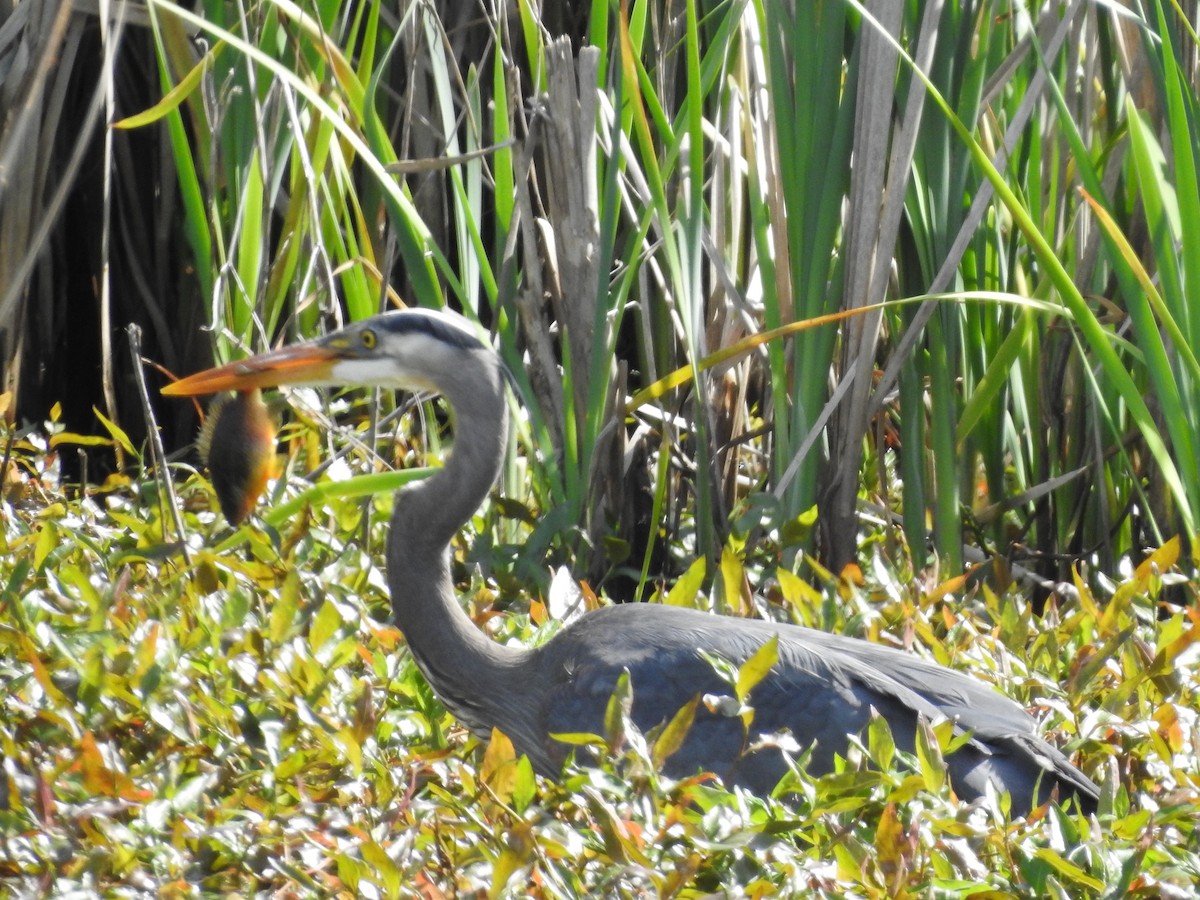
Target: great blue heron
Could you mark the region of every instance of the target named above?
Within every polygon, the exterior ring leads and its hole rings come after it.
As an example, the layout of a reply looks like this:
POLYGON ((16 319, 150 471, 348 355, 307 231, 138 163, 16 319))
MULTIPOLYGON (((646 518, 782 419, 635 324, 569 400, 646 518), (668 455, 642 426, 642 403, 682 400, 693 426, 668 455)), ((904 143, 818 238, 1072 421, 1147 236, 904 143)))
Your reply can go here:
POLYGON ((498 645, 475 627, 456 599, 449 568, 448 546, 458 529, 473 515, 496 481, 506 443, 505 370, 500 360, 459 315, 407 309, 375 316, 315 341, 290 346, 190 376, 164 389, 167 394, 188 395, 296 384, 370 386, 441 393, 455 414, 455 443, 449 459, 439 473, 398 493, 387 544, 387 571, 394 616, 422 673, 450 712, 481 738, 498 728, 545 776, 559 775, 568 748, 552 735, 602 732, 606 708, 623 672, 629 672, 633 722, 644 731, 661 724, 699 695, 730 693, 704 652, 740 665, 775 636, 779 659, 749 696, 754 719, 748 736, 742 718, 701 703, 683 745, 664 763, 668 774, 684 778, 705 769, 758 793, 769 793, 788 769, 780 749, 747 749, 758 737, 788 731, 803 748, 812 747, 809 770, 824 773, 877 713, 887 719, 898 746, 912 751, 921 718, 932 722, 945 717, 971 737, 946 759, 952 786, 965 799, 984 795, 988 783, 1010 794, 1013 812, 1025 813, 1048 798, 1074 796, 1085 811, 1096 807, 1098 787, 1037 733, 1034 721, 1022 708, 986 684, 903 651, 790 624, 721 616, 659 604, 635 603, 606 607, 581 616, 543 645, 527 649, 498 645))

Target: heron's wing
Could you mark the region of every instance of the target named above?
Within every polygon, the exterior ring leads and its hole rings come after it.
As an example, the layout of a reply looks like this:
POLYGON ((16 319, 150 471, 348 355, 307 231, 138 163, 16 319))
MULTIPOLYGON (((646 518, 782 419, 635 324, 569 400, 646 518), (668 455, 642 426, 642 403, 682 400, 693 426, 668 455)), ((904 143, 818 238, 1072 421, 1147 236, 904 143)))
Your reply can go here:
POLYGON ((972 741, 950 759, 952 777, 972 794, 981 793, 989 779, 1006 789, 1032 797, 1034 783, 1045 773, 1053 773, 1085 793, 1096 789, 1064 756, 1037 736, 1035 722, 1017 705, 986 684, 901 651, 863 641, 776 623, 736 619, 659 606, 614 607, 589 615, 559 636, 544 688, 543 721, 549 733, 602 732, 605 710, 622 671, 630 672, 634 722, 645 731, 668 720, 696 696, 732 694, 732 690, 699 653, 701 649, 739 666, 773 636, 779 636, 779 660, 749 696, 754 712, 751 734, 747 736, 741 716, 723 714, 719 704, 700 706, 687 739, 667 763, 672 774, 689 774, 703 767, 760 790, 769 790, 783 773, 785 764, 777 752, 743 757, 743 749, 759 736, 788 731, 803 750, 812 748, 811 771, 829 771, 835 754, 845 752, 847 736, 861 733, 874 711, 888 720, 899 747, 912 750, 919 718, 935 719, 944 716, 972 734, 972 741))
POLYGON ((918 716, 939 717, 939 709, 917 692, 842 650, 835 652, 821 641, 829 635, 772 623, 727 618, 662 607, 614 607, 586 617, 546 647, 556 652, 547 669, 542 719, 548 733, 602 733, 605 710, 622 673, 628 670, 633 698, 633 722, 644 731, 665 723, 696 697, 709 699, 698 707, 688 738, 672 758, 672 770, 729 769, 756 735, 788 731, 803 749, 813 748, 813 766, 817 771, 830 769, 834 754, 844 752, 848 735, 860 733, 870 719, 872 709, 890 720, 902 746, 910 747, 918 716), (750 694, 754 715, 749 736, 738 710, 719 700, 734 692, 700 650, 739 666, 774 635, 779 635, 779 660, 750 694))

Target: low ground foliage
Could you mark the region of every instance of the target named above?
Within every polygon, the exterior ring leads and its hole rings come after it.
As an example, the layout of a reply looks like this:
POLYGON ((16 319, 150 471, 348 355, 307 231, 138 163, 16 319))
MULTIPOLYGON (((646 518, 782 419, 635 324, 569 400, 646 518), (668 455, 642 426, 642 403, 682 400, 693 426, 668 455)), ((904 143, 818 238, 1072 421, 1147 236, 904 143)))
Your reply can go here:
MULTIPOLYGON (((599 768, 573 769, 558 783, 536 778, 500 735, 485 746, 465 733, 434 699, 388 619, 387 591, 379 563, 389 499, 333 501, 271 529, 260 519, 231 534, 202 475, 179 470, 188 555, 174 539, 154 479, 141 477, 84 498, 68 497, 52 486, 51 455, 33 443, 13 454, 0 513, 0 727, 5 789, 0 807, 0 884, 19 895, 93 891, 113 895, 285 894, 359 896, 770 896, 1189 896, 1199 882, 1196 637, 1195 587, 1176 573, 1174 544, 1126 571, 1082 578, 1035 617, 1023 592, 908 573, 884 533, 867 546, 861 579, 833 579, 814 570, 803 580, 771 571, 769 540, 736 560, 760 588, 760 612, 899 644, 985 679, 1029 706, 1105 790, 1102 813, 1093 819, 1051 807, 1009 824, 1001 797, 963 808, 941 782, 936 752, 921 761, 896 751, 882 723, 861 738, 840 772, 815 780, 798 770, 786 796, 765 799, 725 791, 712 779, 669 782, 652 769, 655 735, 631 736, 599 768)), ((544 635, 544 596, 504 592, 520 549, 478 540, 470 532, 453 548, 465 604, 500 641, 537 641, 544 635)), ((277 503, 304 485, 291 473, 274 488, 277 503)), ((495 509, 470 528, 487 531, 495 509)))

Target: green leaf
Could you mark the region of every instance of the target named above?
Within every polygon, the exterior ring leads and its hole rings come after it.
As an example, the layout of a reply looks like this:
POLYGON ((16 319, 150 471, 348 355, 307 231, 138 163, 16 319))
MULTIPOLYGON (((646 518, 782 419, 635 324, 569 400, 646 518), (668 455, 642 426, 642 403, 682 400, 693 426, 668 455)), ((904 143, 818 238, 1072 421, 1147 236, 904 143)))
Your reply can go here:
POLYGON ((619 677, 606 708, 604 723, 606 740, 611 751, 618 751, 625 741, 632 705, 632 692, 628 670, 624 670, 619 677))
POLYGON ((336 605, 331 600, 326 599, 314 620, 310 630, 309 645, 314 653, 324 647, 342 625, 342 617, 336 605))
POLYGON ((924 717, 920 717, 916 734, 916 753, 920 767, 920 773, 927 789, 933 792, 940 792, 945 783, 947 772, 938 737, 933 726, 924 717))
POLYGON ((693 724, 696 712, 702 697, 698 694, 676 712, 659 734, 652 747, 652 758, 656 766, 660 766, 682 746, 693 724))
POLYGON ((269 639, 276 644, 281 644, 292 635, 298 626, 297 617, 300 600, 300 578, 295 569, 290 569, 287 574, 277 596, 273 600, 271 607, 268 632, 269 639))
POLYGON ((1104 892, 1107 887, 1106 883, 1090 875, 1074 863, 1064 858, 1056 851, 1048 847, 1041 847, 1036 850, 1034 854, 1037 858, 1047 863, 1059 874, 1071 882, 1097 892, 1104 892))
POLYGON ((225 47, 224 41, 217 41, 212 48, 185 76, 182 80, 164 95, 160 101, 144 111, 114 122, 112 127, 120 129, 133 129, 158 122, 181 105, 200 85, 206 70, 225 47))
POLYGON ((46 521, 39 532, 35 546, 33 560, 34 569, 40 571, 52 551, 59 545, 58 530, 57 526, 51 521, 46 521))
POLYGON ((879 767, 884 770, 891 770, 893 763, 896 749, 894 739, 888 721, 882 715, 873 715, 867 729, 868 747, 871 756, 879 767))
POLYGON ((606 746, 606 741, 602 736, 591 733, 577 732, 572 733, 550 733, 549 737, 556 741, 570 746, 585 747, 602 747, 606 746))
POLYGON ((405 882, 402 872, 390 855, 374 840, 367 840, 361 846, 361 851, 364 861, 370 865, 376 877, 380 880, 386 896, 393 897, 400 896, 405 882))

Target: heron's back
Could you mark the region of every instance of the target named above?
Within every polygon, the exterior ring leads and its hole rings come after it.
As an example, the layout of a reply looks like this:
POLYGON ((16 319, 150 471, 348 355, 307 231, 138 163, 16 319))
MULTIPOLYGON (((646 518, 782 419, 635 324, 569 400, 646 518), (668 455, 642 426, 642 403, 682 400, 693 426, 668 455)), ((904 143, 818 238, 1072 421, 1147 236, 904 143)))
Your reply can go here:
MULTIPOLYGON (((974 738, 947 761, 953 782, 961 796, 978 796, 990 779, 1013 794, 1014 806, 1031 807, 1036 782, 1058 783, 1094 801, 1095 786, 1037 734, 1035 723, 1019 706, 990 687, 967 676, 893 648, 787 624, 714 615, 655 604, 629 604, 601 609, 581 618, 537 651, 542 734, 602 732, 605 711, 622 671, 629 671, 633 697, 632 719, 644 731, 667 721, 692 698, 709 696, 710 703, 700 703, 686 741, 667 762, 668 773, 681 777, 706 769, 762 794, 771 790, 787 769, 780 751, 743 752, 761 736, 789 732, 802 749, 813 748, 808 768, 817 774, 831 770, 835 754, 845 754, 848 735, 862 734, 874 711, 888 720, 898 747, 912 751, 919 719, 949 718, 974 738), (735 708, 713 701, 734 691, 700 651, 740 666, 773 636, 778 636, 778 661, 749 695, 754 714, 749 735, 735 708)), ((566 749, 551 742, 541 761, 544 768, 558 765, 566 749)))

